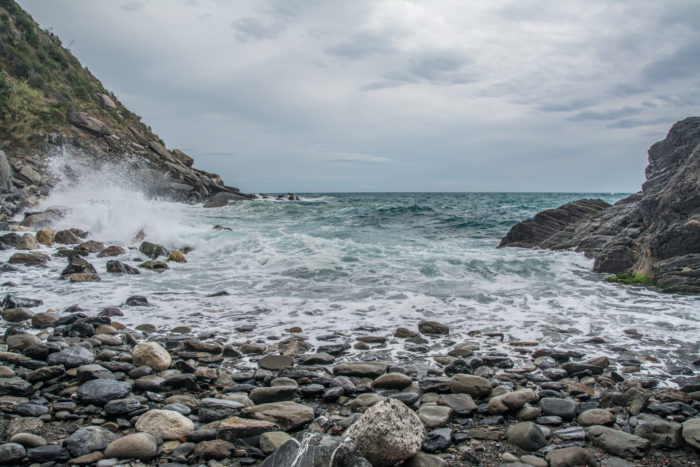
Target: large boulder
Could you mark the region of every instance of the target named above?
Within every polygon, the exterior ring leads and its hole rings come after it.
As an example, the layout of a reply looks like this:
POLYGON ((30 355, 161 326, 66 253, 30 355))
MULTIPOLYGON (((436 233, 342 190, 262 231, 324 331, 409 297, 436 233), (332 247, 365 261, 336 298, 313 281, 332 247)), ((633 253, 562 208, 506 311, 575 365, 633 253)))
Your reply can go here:
POLYGON ((357 445, 359 453, 371 462, 373 466, 390 466, 414 456, 421 448, 426 436, 423 424, 418 416, 404 404, 394 399, 385 399, 366 410, 345 432, 345 436, 352 438, 357 445))
POLYGON ((69 122, 98 136, 105 136, 111 134, 112 131, 108 125, 99 119, 84 112, 71 112, 68 117, 69 122))
POLYGON ((582 200, 536 215, 534 219, 516 224, 502 241, 500 246, 516 246, 555 249, 576 249, 595 259, 594 270, 598 272, 639 274, 650 278, 660 286, 681 292, 700 293, 700 117, 690 117, 676 123, 663 141, 655 143, 648 151, 648 165, 642 191, 617 202, 614 206, 607 207, 600 201, 582 200))

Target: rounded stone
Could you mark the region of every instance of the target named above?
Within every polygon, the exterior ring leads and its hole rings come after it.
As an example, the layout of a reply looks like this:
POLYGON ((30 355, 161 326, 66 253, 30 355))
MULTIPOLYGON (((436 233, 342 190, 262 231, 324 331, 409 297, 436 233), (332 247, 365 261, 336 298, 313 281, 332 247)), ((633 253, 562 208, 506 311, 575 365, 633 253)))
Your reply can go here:
POLYGON ((413 381, 412 378, 404 374, 400 373, 393 372, 382 375, 376 378, 372 383, 375 388, 386 389, 402 389, 412 384, 413 381))
POLYGON ((463 374, 455 374, 450 381, 450 388, 453 393, 464 393, 468 394, 474 398, 479 398, 488 396, 491 392, 492 388, 492 384, 486 379, 478 376, 463 374))
POLYGON ((22 445, 27 448, 31 448, 43 446, 47 444, 46 439, 41 436, 35 434, 29 433, 18 433, 14 435, 9 439, 9 443, 17 443, 22 445))
POLYGON ((24 458, 26 454, 25 447, 20 444, 16 443, 7 443, 3 444, 0 444, 0 464, 12 464, 20 462, 24 458))
POLYGON ((547 442, 543 432, 535 423, 529 422, 523 422, 510 426, 506 433, 507 441, 527 451, 535 451, 547 445, 547 442))
POLYGON ((372 463, 374 467, 390 466, 414 456, 421 448, 426 436, 425 430, 419 417, 402 402, 392 399, 386 399, 371 407, 352 424, 344 434, 355 441, 359 453, 372 463))
POLYGON ((105 450, 105 458, 129 459, 133 458, 143 460, 150 460, 157 454, 157 445, 155 437, 148 433, 135 433, 120 438, 110 443, 105 450))
POLYGON ((577 418, 578 424, 582 426, 603 425, 609 425, 615 422, 616 418, 612 413, 604 409, 591 409, 581 413, 577 418))
POLYGON ((154 342, 144 342, 136 345, 132 352, 132 361, 135 366, 140 366, 145 365, 150 367, 157 372, 163 371, 169 368, 172 360, 170 354, 160 345, 154 342))
POLYGON ((166 440, 172 440, 182 438, 194 431, 194 425, 192 421, 176 411, 167 410, 153 409, 140 416, 135 425, 136 429, 140 432, 144 432, 166 440))
POLYGON ((77 392, 79 398, 85 402, 103 405, 115 399, 121 399, 127 396, 131 390, 132 384, 128 382, 100 379, 96 379, 85 382, 81 385, 77 392))

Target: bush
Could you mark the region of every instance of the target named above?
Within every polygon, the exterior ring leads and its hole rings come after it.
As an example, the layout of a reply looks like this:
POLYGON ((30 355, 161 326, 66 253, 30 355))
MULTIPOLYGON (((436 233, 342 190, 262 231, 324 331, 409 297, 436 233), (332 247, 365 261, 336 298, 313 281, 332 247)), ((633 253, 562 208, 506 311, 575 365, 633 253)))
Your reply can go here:
POLYGON ((9 146, 20 147, 26 145, 29 139, 41 125, 43 115, 48 108, 42 92, 31 87, 25 82, 19 82, 8 90, 2 110, 2 123, 0 127, 0 140, 9 146))

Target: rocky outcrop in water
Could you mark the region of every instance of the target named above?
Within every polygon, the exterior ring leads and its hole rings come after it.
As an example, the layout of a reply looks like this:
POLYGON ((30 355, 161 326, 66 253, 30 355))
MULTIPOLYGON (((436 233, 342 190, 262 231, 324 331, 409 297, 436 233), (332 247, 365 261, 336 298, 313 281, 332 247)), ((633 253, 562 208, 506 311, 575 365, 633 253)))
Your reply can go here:
POLYGON ((534 219, 516 224, 501 242, 500 247, 509 246, 532 247, 552 249, 576 249, 595 259, 594 270, 598 272, 642 274, 654 280, 659 286, 681 292, 700 293, 700 117, 690 117, 676 123, 663 141, 655 143, 649 150, 649 163, 646 169, 646 180, 641 191, 607 207, 599 200, 580 200, 536 215, 534 219))

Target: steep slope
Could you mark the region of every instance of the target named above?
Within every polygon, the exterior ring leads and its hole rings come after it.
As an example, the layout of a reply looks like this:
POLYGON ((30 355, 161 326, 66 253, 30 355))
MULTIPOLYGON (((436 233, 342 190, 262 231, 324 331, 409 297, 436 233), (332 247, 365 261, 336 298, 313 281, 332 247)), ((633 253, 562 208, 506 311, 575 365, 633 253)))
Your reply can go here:
POLYGON ((649 163, 646 169, 646 179, 642 191, 588 216, 572 217, 557 226, 551 222, 552 215, 538 214, 534 219, 516 224, 502 241, 500 246, 518 246, 557 249, 574 248, 595 259, 594 270, 607 273, 629 273, 645 275, 661 286, 683 292, 700 293, 700 117, 690 117, 676 123, 663 141, 655 143, 649 150, 649 163), (531 231, 546 232, 543 236, 533 236, 531 231))
MULTIPOLYGON (((20 190, 33 186, 45 191, 52 186, 53 181, 46 169, 48 157, 58 151, 68 151, 98 163, 106 161, 127 161, 134 171, 143 171, 145 178, 154 180, 150 187, 154 193, 182 200, 201 201, 219 192, 238 193, 236 188, 226 186, 218 175, 193 168, 193 159, 179 150, 167 150, 164 142, 144 124, 139 116, 130 111, 111 93, 64 47, 57 36, 40 28, 27 13, 12 0, 0 0, 0 150, 4 150, 10 165, 10 184, 20 190)), ((2 166, 0 162, 0 185, 2 185, 2 166)))

